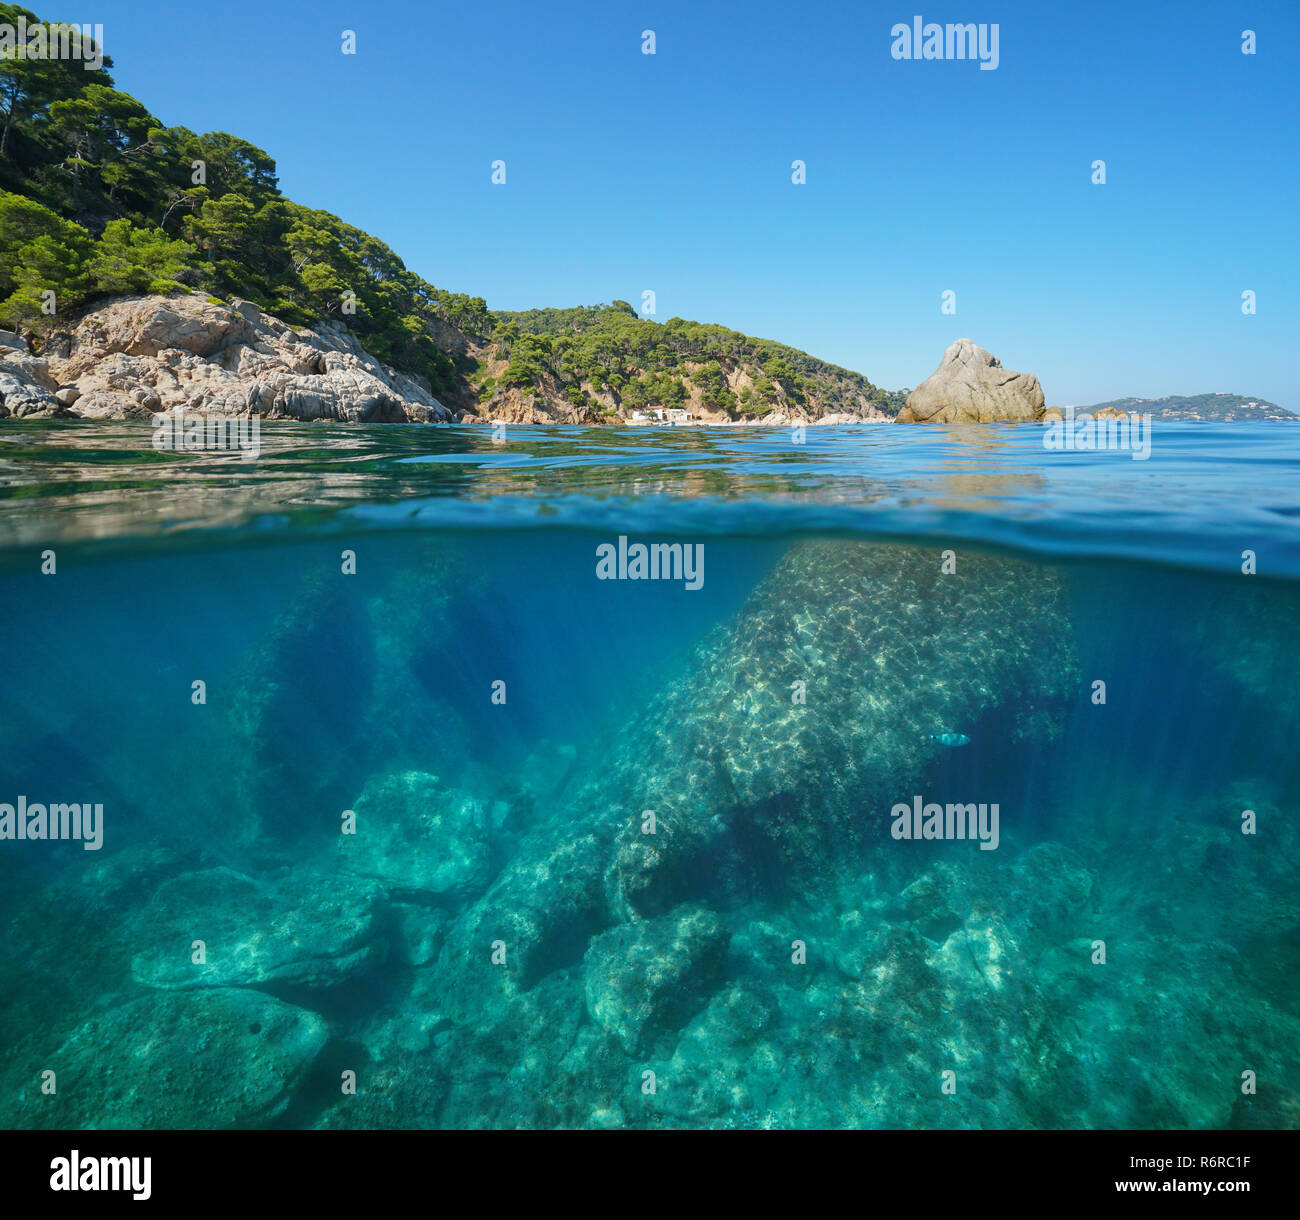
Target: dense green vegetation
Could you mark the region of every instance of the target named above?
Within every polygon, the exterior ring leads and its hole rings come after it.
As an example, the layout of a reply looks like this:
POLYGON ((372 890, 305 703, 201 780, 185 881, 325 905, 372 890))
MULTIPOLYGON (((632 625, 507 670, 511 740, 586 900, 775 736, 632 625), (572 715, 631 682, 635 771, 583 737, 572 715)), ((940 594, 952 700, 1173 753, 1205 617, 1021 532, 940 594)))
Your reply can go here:
MULTIPOLYGON (((309 325, 321 317, 340 316, 372 354, 405 370, 426 376, 435 391, 469 400, 464 376, 483 362, 505 361, 492 378, 484 367, 472 385, 482 403, 515 389, 605 414, 646 405, 678 406, 693 396, 708 409, 758 416, 777 406, 808 408, 815 414, 872 403, 896 413, 904 394, 881 392, 864 377, 778 343, 675 317, 663 324, 640 317, 629 303, 491 314, 482 298, 442 291, 411 272, 387 245, 327 212, 305 208, 280 194, 273 157, 239 137, 166 126, 134 98, 115 89, 108 67, 88 71, 82 60, 0 58, 0 326, 43 334, 84 306, 113 295, 186 291, 248 299, 292 325, 309 325), (470 352, 456 363, 438 343, 446 324, 467 338, 470 352)), ((0 23, 37 25, 35 13, 0 1, 0 23)))
POLYGON ((894 414, 901 406, 906 394, 882 391, 862 375, 819 360, 780 343, 754 338, 718 325, 673 318, 662 324, 639 317, 629 303, 620 300, 607 305, 497 313, 493 338, 510 360, 499 384, 541 389, 548 377, 569 389, 585 381, 598 390, 613 394, 624 408, 652 405, 677 406, 686 400, 689 385, 699 389, 706 407, 760 416, 780 404, 806 405, 815 397, 822 411, 852 406, 859 396, 894 414), (752 382, 737 393, 728 388, 724 370, 743 369, 752 382))
MULTIPOLYGON (((48 291, 61 315, 99 297, 132 292, 168 292, 181 288, 248 298, 291 324, 305 325, 322 316, 342 315, 369 351, 380 358, 426 376, 437 389, 451 388, 453 364, 434 342, 428 323, 438 318, 473 334, 492 328, 484 300, 441 291, 409 271, 387 245, 326 212, 302 207, 279 194, 274 159, 253 144, 224 133, 197 134, 183 127, 167 127, 134 98, 115 89, 107 69, 87 70, 81 60, 0 59, 0 323, 39 330, 50 323, 48 291)), ((30 11, 0 2, 0 23, 38 22, 30 11)))

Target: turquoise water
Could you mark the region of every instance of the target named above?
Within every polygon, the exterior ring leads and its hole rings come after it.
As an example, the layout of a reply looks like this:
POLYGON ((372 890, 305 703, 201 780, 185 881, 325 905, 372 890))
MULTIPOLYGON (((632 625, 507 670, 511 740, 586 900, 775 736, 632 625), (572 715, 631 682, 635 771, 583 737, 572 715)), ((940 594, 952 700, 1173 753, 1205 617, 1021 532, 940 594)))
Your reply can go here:
POLYGON ((1300 430, 1286 425, 1155 426, 1152 454, 1047 452, 1033 427, 816 429, 581 429, 382 427, 263 426, 261 456, 154 453, 144 426, 7 422, 0 434, 0 586, 5 614, 0 806, 33 803, 102 806, 101 842, 0 838, 0 1125, 11 1127, 1294 1127, 1300 1117, 1300 665, 1300 430), (600 562, 621 544, 676 546, 677 579, 601 579, 600 562))

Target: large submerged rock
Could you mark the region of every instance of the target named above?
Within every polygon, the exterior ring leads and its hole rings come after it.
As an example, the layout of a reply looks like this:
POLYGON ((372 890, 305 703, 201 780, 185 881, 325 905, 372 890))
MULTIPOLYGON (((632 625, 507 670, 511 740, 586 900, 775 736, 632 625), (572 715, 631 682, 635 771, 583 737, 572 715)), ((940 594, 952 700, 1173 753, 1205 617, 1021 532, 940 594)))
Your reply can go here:
MULTIPOLYGON (((702 644, 680 678, 669 683, 598 764, 566 789, 566 814, 535 826, 487 892, 451 923, 437 964, 448 1013, 461 1019, 521 999, 550 976, 571 976, 596 942, 598 959, 587 959, 587 1001, 594 1012, 613 1013, 610 986, 621 985, 620 953, 628 968, 670 937, 640 926, 688 903, 725 913, 751 901, 816 900, 873 855, 899 859, 888 830, 891 804, 911 799, 944 750, 930 736, 954 730, 1013 742, 1022 736, 1049 741, 1078 682, 1059 577, 1042 567, 973 552, 960 554, 957 573, 944 575, 938 549, 820 540, 792 546, 733 619, 702 644)), ((624 1044, 645 1045, 664 1032, 652 988, 644 1018, 612 1030, 624 1044)))
POLYGON ((187 411, 235 416, 256 412, 265 418, 362 422, 446 422, 452 415, 424 384, 374 359, 344 325, 321 321, 312 329, 293 329, 248 302, 215 303, 199 294, 121 298, 88 312, 68 329, 52 334, 39 362, 11 347, 0 348, 0 415, 68 415, 86 418, 149 418, 153 413, 182 407, 187 411))
POLYGON ((585 957, 585 990, 588 1012, 598 1025, 616 1035, 629 1055, 644 1051, 655 1034, 677 1029, 706 1004, 708 996, 721 983, 724 951, 729 937, 717 915, 700 906, 685 906, 659 919, 622 925, 593 938, 585 957))
POLYGON ((58 1093, 51 1097, 32 1097, 23 1111, 24 1124, 44 1128, 157 1129, 219 1129, 263 1126, 282 1112, 329 1037, 324 1019, 312 1013, 256 992, 224 989, 193 993, 156 994, 91 1016, 46 1063, 57 1076, 58 1093))
POLYGON ((418 770, 374 776, 354 803, 356 834, 338 836, 339 868, 381 880, 399 890, 409 890, 447 898, 467 898, 485 889, 489 876, 488 818, 485 802, 445 786, 438 777, 418 770))
POLYGON ((231 702, 226 767, 233 788, 228 808, 220 814, 239 845, 255 852, 267 849, 270 840, 320 833, 322 810, 331 810, 336 818, 360 788, 367 770, 361 758, 367 731, 356 711, 370 696, 376 672, 374 635, 364 601, 353 582, 316 570, 307 574, 270 631, 259 639, 242 664, 235 697, 231 702), (290 745, 295 742, 310 742, 311 749, 290 745))
POLYGON ((1043 391, 1035 376, 1004 369, 998 359, 969 339, 958 339, 947 349, 936 371, 911 393, 897 418, 900 423, 930 422, 943 423, 981 422, 1026 422, 1039 420, 1044 415, 1045 403, 1043 391))
POLYGON ((299 868, 277 884, 246 877, 225 867, 184 874, 165 882, 142 913, 148 945, 133 959, 132 972, 138 982, 163 989, 227 986, 291 985, 303 988, 321 988, 338 984, 385 956, 382 911, 375 885, 343 877, 313 875, 299 868), (192 961, 192 944, 203 940, 205 961, 192 961))
POLYGON ((840 868, 888 838, 888 810, 898 801, 909 801, 944 749, 931 738, 947 732, 1050 741, 1078 677, 1069 635, 1060 629, 1067 609, 1060 577, 1046 568, 975 552, 962 552, 955 572, 945 575, 939 550, 819 540, 794 546, 755 591, 732 624, 700 648, 693 671, 659 695, 626 738, 636 746, 617 758, 590 804, 622 811, 607 886, 614 911, 648 916, 687 899, 723 894, 730 900, 814 891, 840 868), (655 812, 654 833, 645 833, 646 810, 655 812))

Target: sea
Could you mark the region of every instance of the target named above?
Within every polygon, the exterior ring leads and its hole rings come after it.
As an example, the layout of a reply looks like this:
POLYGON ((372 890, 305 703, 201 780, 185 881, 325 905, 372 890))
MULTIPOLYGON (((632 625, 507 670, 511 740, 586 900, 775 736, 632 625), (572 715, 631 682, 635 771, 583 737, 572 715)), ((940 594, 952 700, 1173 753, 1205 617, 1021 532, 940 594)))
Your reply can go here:
POLYGON ((155 448, 148 422, 9 421, 0 429, 0 1128, 1235 1129, 1300 1125, 1300 430, 1286 423, 1153 423, 1149 451, 1049 448, 1041 426, 589 427, 261 424, 258 453, 155 448))

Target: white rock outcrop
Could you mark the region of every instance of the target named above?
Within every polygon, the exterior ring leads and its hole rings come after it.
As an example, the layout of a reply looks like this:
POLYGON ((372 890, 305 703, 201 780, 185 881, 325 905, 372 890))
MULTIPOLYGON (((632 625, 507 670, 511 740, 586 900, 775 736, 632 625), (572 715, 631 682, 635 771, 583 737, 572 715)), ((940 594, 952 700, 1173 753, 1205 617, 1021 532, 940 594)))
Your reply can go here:
POLYGON ((242 300, 218 305, 199 295, 124 297, 87 312, 67 330, 52 333, 38 358, 15 346, 0 346, 0 416, 54 416, 117 419, 148 417, 157 411, 183 407, 188 411, 236 416, 256 412, 266 419, 331 420, 354 422, 444 422, 453 414, 434 397, 427 384, 381 363, 367 352, 347 327, 326 322, 296 330, 242 300))

